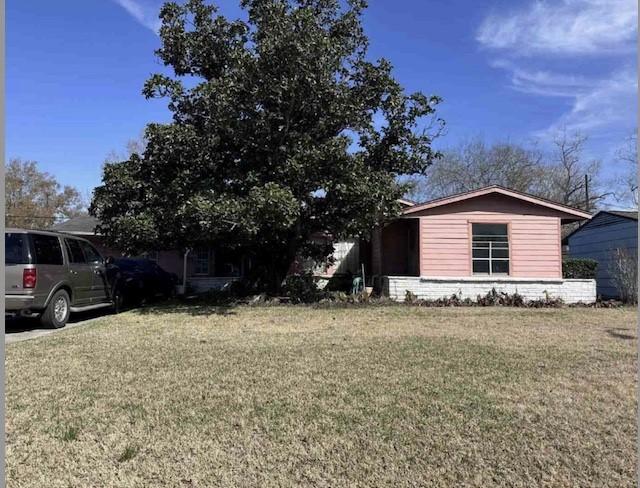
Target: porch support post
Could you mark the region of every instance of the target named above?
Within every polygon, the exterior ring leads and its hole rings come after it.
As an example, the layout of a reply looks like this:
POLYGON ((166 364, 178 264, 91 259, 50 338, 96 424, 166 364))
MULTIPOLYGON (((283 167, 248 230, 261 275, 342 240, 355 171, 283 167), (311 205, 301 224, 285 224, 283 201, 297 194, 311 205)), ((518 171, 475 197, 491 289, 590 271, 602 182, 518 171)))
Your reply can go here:
POLYGON ((190 251, 191 253, 191 248, 185 250, 183 260, 183 277, 181 291, 180 295, 181 294, 186 295, 187 281, 188 258, 190 251))

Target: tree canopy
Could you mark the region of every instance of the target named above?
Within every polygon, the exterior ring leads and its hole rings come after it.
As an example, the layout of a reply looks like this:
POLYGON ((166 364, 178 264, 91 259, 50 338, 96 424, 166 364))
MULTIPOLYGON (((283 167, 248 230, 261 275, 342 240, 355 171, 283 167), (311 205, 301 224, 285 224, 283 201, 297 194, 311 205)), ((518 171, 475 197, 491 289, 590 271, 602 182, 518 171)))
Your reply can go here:
POLYGON ((391 63, 385 59, 374 61, 367 59, 367 39, 360 20, 366 4, 361 0, 241 0, 248 20, 230 20, 202 0, 191 0, 182 5, 170 1, 161 8, 160 48, 156 53, 173 75, 155 74, 146 82, 143 92, 147 98, 166 97, 173 116, 171 124, 148 124, 145 133, 146 148, 124 161, 105 165, 102 185, 95 189, 91 211, 101 222, 99 229, 112 244, 130 251, 221 243, 242 249, 278 283, 297 254, 321 259, 330 249, 313 245, 310 237, 320 231, 335 237, 364 235, 376 224, 400 212, 396 200, 406 192, 397 176, 423 173, 437 156, 430 143, 442 121, 434 116, 440 97, 406 92, 393 76, 391 63))
POLYGON ((622 203, 637 209, 639 201, 638 196, 638 165, 637 142, 637 133, 635 132, 627 137, 622 147, 617 152, 617 158, 622 167, 623 172, 618 182, 620 187, 617 196, 618 200, 622 203))
POLYGON ((5 167, 5 226, 10 227, 37 228, 46 229, 58 221, 81 213, 83 208, 82 200, 78 191, 70 186, 63 186, 51 175, 38 169, 37 163, 33 161, 24 161, 18 158, 12 158, 5 167))
POLYGON ((444 150, 442 158, 430 167, 424 176, 413 178, 414 187, 408 195, 415 199, 422 200, 444 196, 492 185, 499 185, 545 198, 561 203, 591 211, 595 210, 605 199, 613 194, 599 176, 600 161, 585 158, 584 149, 587 137, 578 133, 572 134, 562 131, 552 140, 552 150, 545 152, 510 142, 499 142, 489 145, 478 139, 467 141, 456 147, 444 150))

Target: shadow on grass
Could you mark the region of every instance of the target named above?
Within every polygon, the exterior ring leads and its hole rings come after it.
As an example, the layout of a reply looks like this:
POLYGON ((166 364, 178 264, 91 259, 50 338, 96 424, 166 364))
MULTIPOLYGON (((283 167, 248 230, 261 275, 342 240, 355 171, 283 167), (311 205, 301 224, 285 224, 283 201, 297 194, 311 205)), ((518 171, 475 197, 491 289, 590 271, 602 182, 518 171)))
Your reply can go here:
POLYGON ((205 316, 218 315, 227 316, 236 314, 235 309, 239 304, 231 302, 225 303, 208 303, 201 301, 184 301, 172 300, 161 303, 155 303, 139 308, 132 309, 131 312, 145 316, 154 315, 179 314, 185 314, 193 316, 205 316))
POLYGON ((622 332, 623 331, 627 331, 632 329, 624 328, 611 328, 604 330, 612 337, 624 340, 631 340, 636 339, 636 336, 634 335, 622 332))
MULTIPOLYGON (((44 327, 38 318, 16 317, 5 319, 5 334, 11 334, 31 331, 44 330, 55 330, 53 329, 44 327)), ((68 324, 80 323, 92 319, 109 315, 111 312, 106 309, 97 309, 92 311, 72 313, 68 321, 68 324)))

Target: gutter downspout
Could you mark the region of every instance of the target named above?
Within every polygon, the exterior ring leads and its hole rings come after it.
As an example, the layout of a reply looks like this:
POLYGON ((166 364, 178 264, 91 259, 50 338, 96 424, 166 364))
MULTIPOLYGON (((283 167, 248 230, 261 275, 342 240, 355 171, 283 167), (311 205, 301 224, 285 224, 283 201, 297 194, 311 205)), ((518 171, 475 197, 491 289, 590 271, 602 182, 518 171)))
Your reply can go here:
POLYGON ((185 251, 183 259, 183 279, 181 287, 181 289, 177 291, 179 291, 179 294, 184 295, 186 294, 187 278, 187 272, 188 256, 191 251, 190 247, 185 251))

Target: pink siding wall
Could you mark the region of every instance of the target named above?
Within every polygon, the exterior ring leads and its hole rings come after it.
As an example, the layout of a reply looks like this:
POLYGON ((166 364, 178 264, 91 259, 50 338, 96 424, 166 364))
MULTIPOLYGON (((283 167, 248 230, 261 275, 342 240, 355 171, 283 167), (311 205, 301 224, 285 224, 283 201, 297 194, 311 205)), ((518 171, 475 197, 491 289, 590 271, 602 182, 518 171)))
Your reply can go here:
POLYGON ((560 242, 560 218, 553 210, 542 208, 535 205, 498 195, 490 195, 449 205, 426 210, 414 216, 420 216, 420 276, 472 276, 471 259, 471 222, 499 223, 508 223, 510 248, 510 276, 519 277, 562 277, 560 242))

